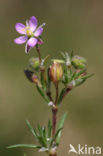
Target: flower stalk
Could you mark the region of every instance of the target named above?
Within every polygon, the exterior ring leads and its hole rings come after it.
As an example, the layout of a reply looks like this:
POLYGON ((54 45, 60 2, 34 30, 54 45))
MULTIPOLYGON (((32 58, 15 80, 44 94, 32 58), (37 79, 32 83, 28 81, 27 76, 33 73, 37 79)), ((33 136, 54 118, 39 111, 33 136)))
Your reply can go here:
POLYGON ((40 51, 40 47, 36 46, 36 48, 38 55, 40 64, 41 64, 41 60, 42 62, 40 51))

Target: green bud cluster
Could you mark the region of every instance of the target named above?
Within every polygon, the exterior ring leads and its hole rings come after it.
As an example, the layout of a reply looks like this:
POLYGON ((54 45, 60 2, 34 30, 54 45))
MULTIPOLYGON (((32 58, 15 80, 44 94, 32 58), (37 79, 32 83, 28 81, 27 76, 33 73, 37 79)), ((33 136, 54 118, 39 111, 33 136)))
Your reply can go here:
POLYGON ((67 93, 73 89, 73 88, 78 86, 84 83, 87 79, 93 75, 94 74, 88 74, 87 71, 87 63, 86 59, 80 56, 76 55, 75 55, 72 53, 70 54, 66 52, 62 52, 61 55, 62 58, 60 59, 51 59, 51 63, 50 65, 46 64, 48 63, 48 55, 44 60, 43 58, 41 63, 39 62, 39 58, 31 58, 29 61, 29 65, 27 70, 25 70, 25 73, 28 79, 29 80, 33 83, 36 84, 37 89, 40 94, 48 104, 50 102, 54 103, 54 100, 48 95, 52 93, 51 88, 51 83, 52 81, 55 85, 59 85, 61 82, 64 86, 61 90, 57 100, 57 105, 59 105, 61 104, 63 99, 67 93))

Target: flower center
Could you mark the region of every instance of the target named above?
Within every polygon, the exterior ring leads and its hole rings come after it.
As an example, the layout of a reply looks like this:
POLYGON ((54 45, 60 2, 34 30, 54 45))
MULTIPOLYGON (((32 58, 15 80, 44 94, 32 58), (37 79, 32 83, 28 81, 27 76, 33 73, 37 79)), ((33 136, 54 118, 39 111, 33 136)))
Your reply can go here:
POLYGON ((34 35, 32 31, 31 32, 30 27, 26 27, 26 32, 27 36, 29 36, 30 37, 34 35))

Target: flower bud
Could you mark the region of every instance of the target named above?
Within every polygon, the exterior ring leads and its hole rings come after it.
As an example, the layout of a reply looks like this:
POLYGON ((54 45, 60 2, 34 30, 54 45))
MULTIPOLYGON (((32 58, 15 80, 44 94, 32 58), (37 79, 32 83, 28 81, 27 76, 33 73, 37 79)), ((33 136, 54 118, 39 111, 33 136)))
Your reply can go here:
POLYGON ((60 64, 56 62, 54 62, 50 68, 50 74, 51 80, 55 83, 56 83, 60 80, 62 79, 63 74, 63 70, 61 64, 60 64))
POLYGON ((35 73, 29 70, 24 70, 24 72, 26 76, 29 81, 33 82, 32 79, 32 75, 35 73))
POLYGON ((34 68, 34 69, 38 69, 40 65, 39 58, 36 58, 32 57, 29 61, 30 66, 34 68))
POLYGON ((72 60, 72 63, 75 68, 80 69, 86 68, 87 64, 87 62, 85 58, 78 56, 74 56, 72 60))
POLYGON ((37 75, 34 74, 34 72, 27 70, 24 71, 24 72, 29 81, 32 81, 30 82, 34 83, 40 87, 41 87, 41 84, 37 76, 37 75))

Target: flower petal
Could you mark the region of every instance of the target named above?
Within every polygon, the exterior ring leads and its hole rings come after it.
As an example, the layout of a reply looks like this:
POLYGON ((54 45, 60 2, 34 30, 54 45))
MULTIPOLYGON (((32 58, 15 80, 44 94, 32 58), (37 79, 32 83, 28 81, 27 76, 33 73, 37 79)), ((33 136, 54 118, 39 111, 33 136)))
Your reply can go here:
POLYGON ((29 24, 31 31, 35 31, 35 30, 37 26, 37 20, 35 16, 32 16, 29 21, 29 24))
POLYGON ((21 34, 26 34, 26 26, 24 24, 20 23, 16 23, 15 27, 17 32, 19 32, 21 34))
POLYGON ((22 44, 26 42, 27 40, 27 36, 21 36, 15 39, 14 40, 15 43, 18 44, 22 44))
POLYGON ((44 28, 45 24, 44 22, 42 25, 38 27, 34 34, 35 37, 37 37, 41 35, 43 31, 43 26, 44 28))
POLYGON ((32 37, 27 41, 27 45, 31 47, 33 47, 37 44, 38 40, 36 38, 32 37))
POLYGON ((29 52, 31 48, 28 44, 26 44, 25 49, 25 53, 29 53, 29 52))

